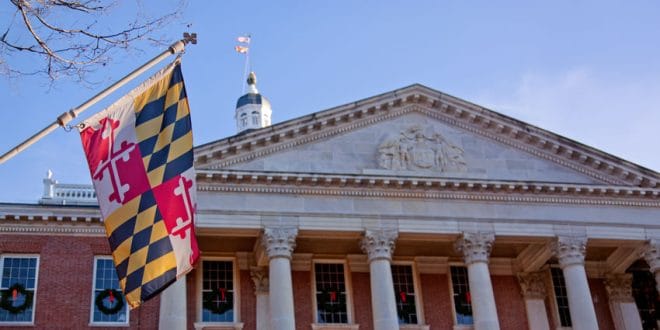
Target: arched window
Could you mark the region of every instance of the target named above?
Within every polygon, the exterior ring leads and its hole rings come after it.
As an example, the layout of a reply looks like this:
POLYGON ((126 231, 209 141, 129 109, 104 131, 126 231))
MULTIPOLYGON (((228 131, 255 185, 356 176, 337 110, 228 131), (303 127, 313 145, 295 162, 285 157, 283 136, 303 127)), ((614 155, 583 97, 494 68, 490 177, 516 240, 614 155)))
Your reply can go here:
POLYGON ((251 115, 252 119, 252 124, 258 126, 259 124, 259 113, 257 111, 253 111, 251 115))
POLYGON ((246 126, 248 122, 247 115, 246 113, 242 113, 240 116, 240 123, 241 127, 242 127, 246 126))

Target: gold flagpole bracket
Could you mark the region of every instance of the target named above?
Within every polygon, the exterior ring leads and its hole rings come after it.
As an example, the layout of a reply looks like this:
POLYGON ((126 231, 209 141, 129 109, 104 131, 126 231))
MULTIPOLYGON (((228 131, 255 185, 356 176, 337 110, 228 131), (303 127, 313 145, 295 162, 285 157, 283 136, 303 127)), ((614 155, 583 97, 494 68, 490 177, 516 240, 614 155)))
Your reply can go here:
POLYGON ((179 53, 183 53, 187 44, 197 44, 197 33, 183 33, 183 39, 177 41, 167 48, 168 49, 155 57, 91 98, 77 107, 65 112, 58 116, 56 120, 46 127, 33 135, 0 157, 0 164, 10 159, 53 131, 58 127, 66 128, 67 124, 81 113, 91 106, 107 96, 133 79, 171 55, 179 53))

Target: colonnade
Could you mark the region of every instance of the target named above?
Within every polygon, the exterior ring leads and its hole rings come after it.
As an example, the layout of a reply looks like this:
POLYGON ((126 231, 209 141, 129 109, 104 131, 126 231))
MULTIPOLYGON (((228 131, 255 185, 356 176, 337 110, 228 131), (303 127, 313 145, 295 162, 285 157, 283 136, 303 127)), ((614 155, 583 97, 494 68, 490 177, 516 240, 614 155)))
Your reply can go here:
MULTIPOLYGON (((296 245, 297 228, 265 228, 261 243, 268 258, 268 271, 262 268, 252 268, 251 273, 257 289, 257 329, 295 330, 295 313, 291 272, 291 257, 296 245)), ((370 274, 373 328, 379 330, 393 330, 399 328, 391 269, 392 256, 398 236, 397 231, 392 229, 365 230, 361 243, 362 250, 367 254, 370 274)), ((455 244, 455 249, 462 254, 467 269, 475 330, 495 330, 500 328, 495 300, 488 263, 495 238, 493 232, 463 232, 455 244)), ((557 259, 564 276, 573 330, 598 330, 598 323, 585 268, 586 237, 560 236, 553 241, 552 253, 557 259)), ((640 317, 631 293, 631 276, 624 274, 609 274, 605 281, 612 314, 616 329, 642 329, 640 317)), ((545 304, 546 291, 544 276, 541 272, 527 272, 518 274, 530 329, 550 329, 545 304)), ((160 329, 176 329, 185 328, 185 318, 181 319, 175 311, 185 311, 185 299, 171 299, 167 297, 185 297, 185 284, 178 283, 166 290, 161 298, 160 329)), ((650 240, 641 253, 655 275, 656 283, 660 283, 660 243, 650 240)))

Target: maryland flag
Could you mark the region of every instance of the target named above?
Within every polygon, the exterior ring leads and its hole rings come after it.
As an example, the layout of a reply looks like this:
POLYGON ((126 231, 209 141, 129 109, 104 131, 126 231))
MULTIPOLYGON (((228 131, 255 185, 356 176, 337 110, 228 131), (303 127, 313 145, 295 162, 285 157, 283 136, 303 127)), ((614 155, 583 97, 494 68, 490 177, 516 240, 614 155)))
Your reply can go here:
POLYGON ((80 133, 104 222, 120 284, 131 308, 135 308, 166 288, 178 278, 191 270, 199 255, 194 229, 195 197, 191 123, 188 103, 179 61, 177 60, 159 72, 108 108, 82 123, 80 133))

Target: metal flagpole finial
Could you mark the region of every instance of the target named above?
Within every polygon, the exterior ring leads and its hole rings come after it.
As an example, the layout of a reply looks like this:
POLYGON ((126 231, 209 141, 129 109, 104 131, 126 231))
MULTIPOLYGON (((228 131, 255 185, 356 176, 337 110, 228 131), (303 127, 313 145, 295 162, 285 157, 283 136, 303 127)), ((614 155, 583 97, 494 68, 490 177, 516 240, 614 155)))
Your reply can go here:
POLYGON ((197 44, 197 35, 196 33, 192 33, 184 32, 183 35, 183 40, 186 44, 190 43, 193 44, 197 44))

